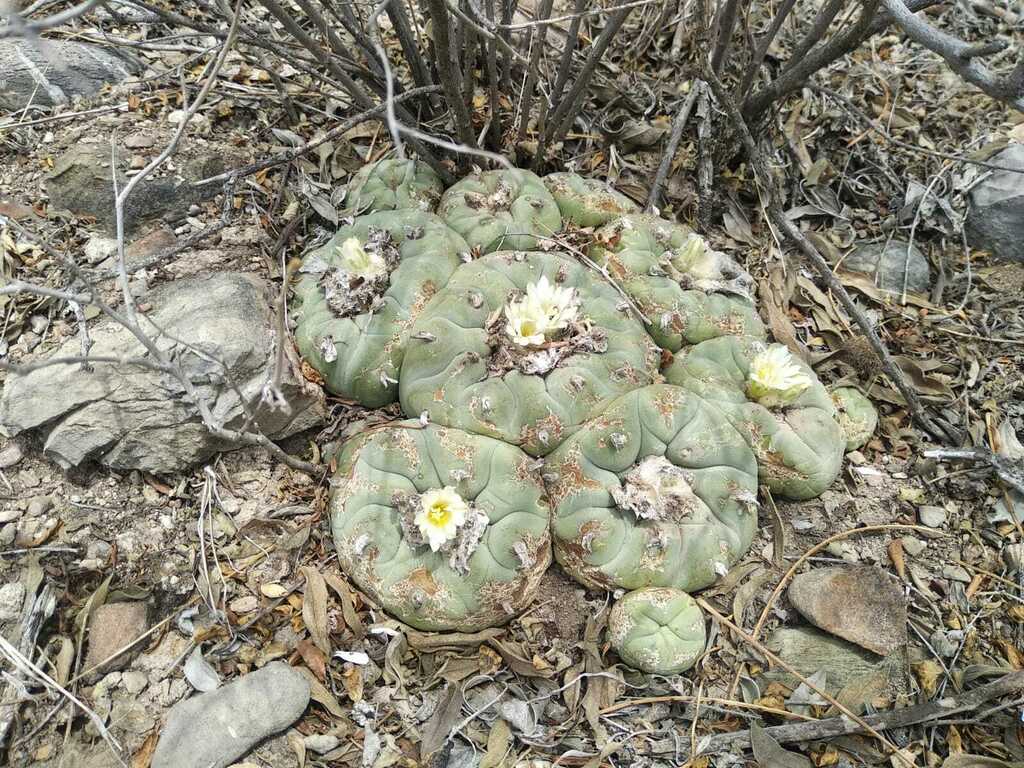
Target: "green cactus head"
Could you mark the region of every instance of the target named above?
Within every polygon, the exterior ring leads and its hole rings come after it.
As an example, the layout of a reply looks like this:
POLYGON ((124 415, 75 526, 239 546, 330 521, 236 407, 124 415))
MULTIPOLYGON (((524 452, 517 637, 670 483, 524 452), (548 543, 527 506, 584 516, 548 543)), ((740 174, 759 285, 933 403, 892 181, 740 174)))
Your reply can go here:
POLYGON ((583 227, 599 226, 625 214, 639 213, 639 208, 636 203, 604 182, 597 179, 586 178, 574 173, 559 172, 547 175, 543 179, 544 184, 555 199, 564 221, 583 227))
POLYGON ((381 407, 397 399, 397 380, 411 325, 428 301, 443 287, 464 258, 469 259, 469 246, 433 214, 405 210, 381 212, 360 217, 342 227, 327 243, 304 257, 292 304, 296 342, 302 356, 324 377, 325 387, 334 394, 350 398, 367 407, 381 407))
POLYGON ((590 256, 598 265, 604 267, 632 298, 646 317, 649 331, 659 346, 674 352, 687 345, 726 335, 747 336, 764 339, 765 331, 751 300, 753 280, 740 265, 726 255, 710 249, 704 240, 687 228, 646 214, 622 216, 597 231, 590 256))
POLYGON ((489 438, 416 422, 403 422, 350 439, 341 453, 330 499, 332 530, 342 568, 369 595, 394 617, 419 629, 473 631, 504 623, 528 605, 550 561, 549 508, 533 460, 515 447, 489 438))
POLYGON ((390 210, 410 210, 422 212, 432 212, 440 200, 443 190, 443 182, 430 166, 420 161, 393 158, 375 162, 362 167, 349 182, 344 212, 350 216, 390 210))
POLYGON ((845 438, 847 452, 859 449, 868 442, 876 430, 878 422, 878 413, 871 401, 858 390, 851 387, 840 387, 831 392, 831 396, 837 412, 837 420, 845 438))
POLYGON ((424 311, 413 328, 401 370, 399 390, 403 409, 410 415, 426 414, 430 421, 501 439, 535 455, 545 455, 617 395, 651 382, 657 374, 659 352, 615 289, 576 261, 554 253, 516 252, 496 252, 460 267, 424 311))
POLYGON ((513 169, 477 172, 459 181, 444 193, 437 213, 475 249, 484 254, 499 250, 535 250, 561 230, 561 217, 557 204, 539 177, 529 171, 513 169))
POLYGON ((671 588, 647 588, 628 593, 614 605, 609 615, 608 632, 610 642, 622 660, 636 669, 652 674, 676 675, 691 668, 705 650, 706 634, 703 614, 696 602, 686 592, 671 588))
POLYGON ((795 357, 783 345, 767 345, 750 338, 722 337, 698 344, 677 356, 665 372, 667 381, 686 389, 719 408, 746 437, 757 457, 760 480, 775 494, 800 501, 819 495, 834 481, 840 470, 845 443, 831 398, 810 367, 795 357))
POLYGON ((632 590, 653 586, 692 590, 706 586, 721 576, 748 549, 756 527, 757 464, 747 441, 719 409, 680 387, 653 385, 626 394, 611 403, 546 458, 544 476, 553 508, 553 534, 556 557, 568 574, 589 587, 632 590))

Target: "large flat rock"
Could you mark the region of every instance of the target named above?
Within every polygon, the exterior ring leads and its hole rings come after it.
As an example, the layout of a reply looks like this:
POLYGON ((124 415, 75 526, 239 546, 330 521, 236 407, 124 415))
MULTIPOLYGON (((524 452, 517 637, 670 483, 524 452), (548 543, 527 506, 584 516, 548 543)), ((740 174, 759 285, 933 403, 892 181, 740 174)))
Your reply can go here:
POLYGON ((901 582, 891 574, 876 566, 818 568, 795 576, 788 590, 788 597, 793 606, 811 623, 828 632, 884 656, 907 644, 907 605, 901 582))
MULTIPOLYGON (((138 469, 162 474, 177 471, 206 460, 231 446, 211 435, 178 381, 168 374, 119 362, 95 365, 92 371, 84 371, 79 364, 62 364, 40 368, 24 375, 10 374, 0 396, 0 432, 12 436, 32 430, 42 435, 44 454, 66 468, 92 460, 117 469, 138 469)), ((208 404, 215 420, 229 428, 240 427, 254 411, 259 428, 271 439, 282 438, 319 424, 325 415, 322 393, 302 378, 289 344, 281 390, 290 407, 278 410, 260 402, 275 367, 274 315, 267 285, 255 276, 238 273, 220 273, 209 277, 181 280, 158 287, 145 296, 151 307, 139 322, 161 349, 176 356, 208 404)), ((143 346, 124 327, 103 320, 91 328, 93 357, 136 358, 144 356, 143 346)), ((79 340, 70 339, 50 355, 53 359, 80 355, 79 340)))
POLYGON ((37 39, 30 41, 18 39, 0 40, 0 112, 21 110, 29 105, 50 106, 68 103, 76 97, 94 95, 105 83, 116 84, 139 71, 137 63, 126 57, 94 45, 68 40, 37 39))
POLYGON ((250 673, 223 687, 180 702, 171 709, 151 762, 153 768, 226 768, 265 738, 285 729, 301 716, 309 702, 310 688, 304 676, 283 662, 274 662, 259 670, 250 673))

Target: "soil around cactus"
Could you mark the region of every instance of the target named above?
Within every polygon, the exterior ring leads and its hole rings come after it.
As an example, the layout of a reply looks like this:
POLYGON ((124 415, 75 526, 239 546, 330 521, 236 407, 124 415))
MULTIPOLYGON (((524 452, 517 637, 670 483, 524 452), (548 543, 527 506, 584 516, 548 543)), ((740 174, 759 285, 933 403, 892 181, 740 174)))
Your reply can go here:
POLYGON ((400 375, 399 393, 403 409, 409 415, 424 414, 430 421, 501 439, 537 456, 548 453, 613 398, 654 381, 661 355, 619 294, 592 271, 565 256, 554 253, 496 252, 459 268, 426 309, 413 327, 400 375), (579 349, 543 374, 524 374, 520 368, 494 367, 494 325, 509 302, 543 277, 561 287, 574 289, 579 292, 580 314, 591 340, 603 333, 603 343, 590 349, 579 349))
POLYGON ((329 504, 333 534, 342 568, 389 613, 418 629, 472 631, 503 624, 528 605, 550 561, 549 508, 535 462, 516 447, 485 437, 410 420, 348 441, 339 459, 329 504), (409 536, 407 499, 447 486, 453 486, 464 500, 487 517, 482 530, 473 532, 470 553, 458 542, 449 550, 432 551, 420 536, 409 536))
POLYGON ((588 587, 631 590, 653 586, 692 590, 711 584, 747 551, 756 529, 757 468, 754 455, 746 440, 721 411, 683 388, 654 384, 619 397, 547 458, 543 474, 553 507, 553 537, 556 558, 568 573, 588 587), (637 514, 637 507, 623 502, 636 492, 636 471, 650 458, 662 459, 679 472, 671 514, 637 514))
POLYGON ((367 407, 381 407, 397 399, 397 378, 411 327, 419 313, 469 254, 469 247, 463 239, 432 214, 415 211, 388 211, 360 217, 340 228, 326 244, 305 255, 292 301, 296 343, 303 357, 324 378, 324 385, 330 393, 350 398, 367 407), (387 278, 354 283, 343 267, 341 247, 350 238, 356 238, 365 249, 379 251, 389 268, 387 278))

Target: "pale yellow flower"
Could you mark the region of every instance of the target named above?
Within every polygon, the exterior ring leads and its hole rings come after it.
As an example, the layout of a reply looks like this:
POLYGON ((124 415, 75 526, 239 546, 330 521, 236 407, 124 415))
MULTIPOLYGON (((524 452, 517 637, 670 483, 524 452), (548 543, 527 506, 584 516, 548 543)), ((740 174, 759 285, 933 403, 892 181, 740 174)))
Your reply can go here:
POLYGON ((579 303, 572 288, 559 287, 549 282, 546 276, 542 276, 539 281, 529 284, 526 291, 526 299, 533 302, 548 318, 548 332, 552 333, 565 327, 576 319, 579 303))
POLYGON ((543 344, 546 339, 546 334, 549 330, 549 320, 545 311, 534 302, 527 299, 511 302, 505 306, 506 324, 506 332, 514 343, 520 346, 535 346, 543 344))
POLYGON ((674 262, 676 268, 697 279, 713 279, 718 276, 717 259, 702 236, 691 232, 688 238, 678 250, 674 262))
POLYGON ((811 385, 811 379, 796 362, 790 352, 785 346, 776 344, 767 348, 756 356, 752 361, 747 380, 747 394, 753 399, 769 407, 790 403, 811 385))
POLYGON ((347 272, 367 280, 371 280, 387 273, 387 265, 379 253, 365 250, 357 237, 350 237, 343 241, 338 248, 342 266, 347 272))
POLYGON ((437 552, 445 543, 455 538, 459 527, 466 522, 469 509, 468 505, 451 485, 440 489, 434 489, 426 492, 420 497, 421 508, 414 519, 415 524, 433 552, 437 552))

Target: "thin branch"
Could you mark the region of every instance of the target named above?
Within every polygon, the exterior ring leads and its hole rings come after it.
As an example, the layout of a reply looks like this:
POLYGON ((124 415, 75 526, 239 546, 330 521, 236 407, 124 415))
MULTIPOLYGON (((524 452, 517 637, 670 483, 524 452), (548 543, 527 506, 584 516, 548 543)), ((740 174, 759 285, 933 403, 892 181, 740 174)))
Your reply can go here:
POLYGON ((716 41, 714 50, 711 60, 711 67, 716 74, 721 73, 736 24, 739 0, 726 0, 717 15, 714 25, 716 32, 716 41))
POLYGON ((650 212, 660 204, 661 187, 667 177, 691 113, 698 97, 704 88, 704 83, 700 80, 696 80, 691 83, 691 90, 679 111, 673 123, 671 135, 653 181, 644 211, 650 212))
POLYGON ((457 68, 453 61, 454 54, 450 37, 450 18, 444 0, 426 0, 433 25, 433 35, 436 54, 436 65, 448 105, 454 116, 456 133, 461 143, 473 149, 477 146, 468 109, 459 87, 460 81, 456 73, 457 68))
MULTIPOLYGON (((526 79, 520 96, 519 111, 520 119, 517 136, 517 143, 522 142, 525 138, 532 109, 533 98, 540 71, 539 67, 540 57, 546 44, 547 32, 547 25, 541 24, 535 31, 532 27, 527 35, 527 45, 532 47, 530 51, 530 60, 526 79)), ((538 9, 538 18, 542 21, 549 17, 553 6, 553 0, 542 0, 538 9)))
MULTIPOLYGON (((903 708, 866 716, 862 718, 864 724, 877 732, 905 728, 914 725, 929 723, 935 725, 953 715, 972 711, 988 701, 1024 690, 1024 672, 1017 671, 960 695, 903 708)), ((765 728, 764 732, 781 744, 815 741, 827 741, 846 735, 866 732, 864 726, 843 716, 811 722, 792 723, 765 728)), ((701 753, 710 754, 750 747, 750 730, 712 735, 701 744, 701 753)), ((984 715, 1002 709, 997 707, 980 714, 978 720, 984 715)))
POLYGON ((1024 89, 1014 76, 1000 77, 976 59, 982 55, 987 55, 984 51, 990 52, 991 42, 980 46, 967 43, 954 36, 933 27, 913 13, 902 0, 880 0, 889 13, 910 39, 942 57, 950 69, 994 99, 1008 104, 1019 110, 1024 110, 1024 89))
POLYGON ((739 96, 738 101, 745 99, 749 92, 770 46, 795 5, 796 0, 784 0, 776 13, 769 28, 758 44, 743 80, 736 92, 739 96))
POLYGON ((586 99, 587 89, 594 72, 608 47, 631 12, 633 7, 623 7, 613 13, 596 39, 579 75, 567 94, 556 109, 546 129, 547 139, 549 143, 557 136, 565 135, 586 99))
POLYGON ((8 17, 8 25, 0 28, 0 39, 12 37, 34 37, 43 32, 71 21, 87 13, 95 8, 105 5, 109 0, 86 0, 80 4, 37 21, 24 22, 17 12, 8 17))

